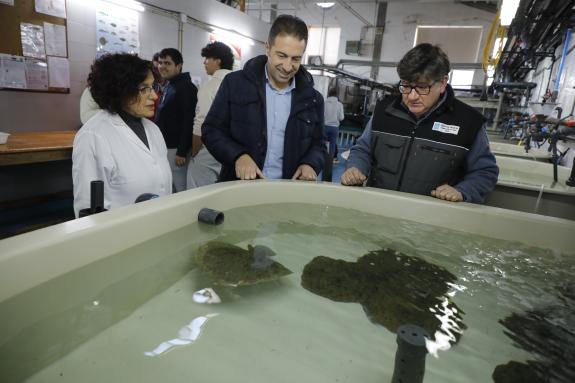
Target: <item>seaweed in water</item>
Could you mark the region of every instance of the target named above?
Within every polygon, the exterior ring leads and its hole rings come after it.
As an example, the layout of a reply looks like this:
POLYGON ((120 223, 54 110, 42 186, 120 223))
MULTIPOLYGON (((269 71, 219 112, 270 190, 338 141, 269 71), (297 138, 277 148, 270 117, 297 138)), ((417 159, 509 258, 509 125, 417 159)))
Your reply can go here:
POLYGON ((382 325, 390 331, 396 333, 400 325, 409 324, 420 326, 430 334, 435 334, 439 331, 448 336, 451 342, 457 342, 465 326, 462 322, 462 311, 444 295, 449 291, 449 284, 457 280, 456 276, 443 268, 427 262, 420 258, 406 255, 390 249, 372 251, 361 257, 355 263, 321 256, 315 258, 304 267, 301 284, 304 288, 320 296, 339 302, 356 302, 361 304, 371 322, 382 325))
POLYGON ((575 284, 558 287, 558 303, 541 309, 528 311, 520 314, 514 313, 499 321, 505 328, 505 334, 513 340, 516 345, 530 352, 535 356, 535 360, 531 360, 524 363, 513 361, 496 367, 492 376, 495 383, 551 382, 561 382, 570 383, 575 382, 575 333, 572 328, 575 321, 575 284))

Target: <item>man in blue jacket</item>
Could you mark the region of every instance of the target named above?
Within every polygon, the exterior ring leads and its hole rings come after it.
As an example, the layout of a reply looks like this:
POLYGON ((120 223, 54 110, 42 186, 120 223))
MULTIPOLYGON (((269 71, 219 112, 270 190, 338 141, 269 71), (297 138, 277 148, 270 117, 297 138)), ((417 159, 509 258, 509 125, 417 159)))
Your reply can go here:
POLYGON ((341 178, 342 185, 362 185, 366 179, 369 186, 426 195, 453 202, 463 201, 477 203, 483 202, 487 194, 493 190, 497 181, 499 169, 489 147, 483 116, 471 107, 456 99, 451 86, 447 84, 450 65, 447 55, 438 47, 430 44, 420 44, 409 51, 401 60, 397 68, 400 80, 398 88, 401 95, 395 99, 379 101, 372 117, 357 143, 351 150, 346 170, 341 178))
POLYGON ((192 137, 197 99, 197 87, 192 83, 189 72, 182 73, 183 59, 181 54, 176 48, 164 48, 159 55, 159 65, 158 70, 163 79, 167 82, 155 115, 155 122, 163 134, 168 150, 168 160, 171 167, 174 191, 179 192, 187 189, 186 184, 188 159, 192 144, 192 137))
POLYGON ((312 77, 301 64, 308 38, 307 26, 301 19, 288 15, 279 15, 271 27, 266 45, 266 55, 258 56, 248 61, 242 70, 231 73, 225 77, 202 126, 202 138, 207 149, 222 165, 219 181, 248 180, 257 178, 315 180, 325 161, 326 151, 323 141, 324 107, 322 95, 314 89, 312 77))

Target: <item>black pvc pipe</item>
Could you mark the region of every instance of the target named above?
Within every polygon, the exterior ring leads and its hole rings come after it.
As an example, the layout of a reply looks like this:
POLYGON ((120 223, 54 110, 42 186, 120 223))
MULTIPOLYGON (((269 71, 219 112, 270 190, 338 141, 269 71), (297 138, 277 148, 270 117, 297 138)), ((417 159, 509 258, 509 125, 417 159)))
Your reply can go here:
POLYGON ((224 222, 224 213, 220 211, 208 208, 202 208, 198 214, 198 221, 204 223, 214 225, 218 225, 224 222))
POLYGON ((429 334, 422 328, 417 325, 406 324, 399 327, 397 331, 397 342, 398 346, 395 357, 395 363, 394 372, 391 383, 422 383, 425 371, 425 363, 427 352, 425 340, 429 338, 429 334))
POLYGON ((90 207, 83 209, 79 211, 79 218, 86 216, 96 214, 105 211, 104 206, 104 185, 103 181, 99 180, 95 180, 90 182, 90 207))

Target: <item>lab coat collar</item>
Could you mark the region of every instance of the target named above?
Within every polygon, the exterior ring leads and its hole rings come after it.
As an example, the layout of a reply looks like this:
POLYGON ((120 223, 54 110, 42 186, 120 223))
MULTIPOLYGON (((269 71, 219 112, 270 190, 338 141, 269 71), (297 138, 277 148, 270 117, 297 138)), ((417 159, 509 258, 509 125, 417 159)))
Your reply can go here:
POLYGON ((142 123, 144 127, 145 132, 147 136, 150 147, 149 149, 128 125, 127 125, 117 113, 113 113, 115 114, 110 114, 111 121, 115 128, 123 134, 135 144, 139 148, 145 151, 148 155, 152 156, 151 150, 153 144, 149 134, 149 122, 146 118, 142 118, 142 123))

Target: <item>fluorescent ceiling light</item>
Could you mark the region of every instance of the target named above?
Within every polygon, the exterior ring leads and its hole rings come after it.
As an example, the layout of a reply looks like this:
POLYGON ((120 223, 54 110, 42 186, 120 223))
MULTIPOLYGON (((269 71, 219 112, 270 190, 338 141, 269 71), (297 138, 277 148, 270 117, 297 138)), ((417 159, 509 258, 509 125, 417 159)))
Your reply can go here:
POLYGON ((118 5, 122 6, 123 7, 135 10, 140 12, 144 12, 145 10, 144 6, 139 2, 134 0, 104 0, 104 1, 118 5))
POLYGON ((335 4, 335 2, 316 2, 316 5, 322 8, 327 9, 328 9, 334 6, 335 4))
POLYGON ((504 0, 501 7, 500 18, 500 26, 509 26, 515 16, 518 7, 521 0, 504 0))
POLYGON ((212 27, 213 33, 227 39, 231 40, 231 42, 242 44, 247 44, 253 46, 254 44, 253 40, 247 37, 238 34, 231 31, 229 31, 214 27, 212 27))

